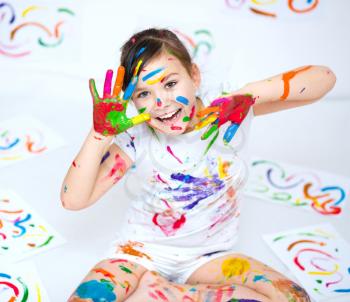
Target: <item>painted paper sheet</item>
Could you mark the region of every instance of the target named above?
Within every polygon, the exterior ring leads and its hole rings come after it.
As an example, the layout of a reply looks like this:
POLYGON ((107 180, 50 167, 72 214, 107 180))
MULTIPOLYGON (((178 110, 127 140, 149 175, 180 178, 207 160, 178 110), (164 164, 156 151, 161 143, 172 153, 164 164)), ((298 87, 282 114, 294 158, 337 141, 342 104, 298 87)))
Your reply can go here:
POLYGON ((344 294, 349 294, 350 301, 350 245, 337 232, 331 224, 326 223, 273 234, 265 235, 263 237, 266 242, 283 263, 291 270, 311 297, 318 301, 334 298, 344 294))
POLYGON ((19 196, 15 192, 8 190, 0 190, 0 261, 5 259, 8 261, 14 262, 37 253, 56 247, 64 243, 65 241, 62 236, 58 233, 27 203, 19 196))
POLYGON ((349 196, 350 178, 322 171, 261 158, 255 158, 252 159, 249 165, 250 170, 250 174, 246 189, 245 194, 261 199, 291 206, 303 208, 324 215, 330 216, 339 214, 343 212, 346 200, 349 196))
POLYGON ((0 168, 47 152, 55 149, 64 145, 64 140, 46 126, 36 119, 30 116, 19 116, 8 120, 0 121, 0 168))
POLYGON ((24 262, 17 264, 6 264, 0 262, 0 302, 18 301, 33 302, 50 302, 46 291, 39 277, 34 263, 30 262, 24 262))
POLYGON ((48 59, 55 61, 73 60, 79 57, 78 49, 79 50, 78 20, 77 7, 70 2, 64 1, 51 1, 37 0, 33 2, 29 1, 0 1, 0 60, 7 61, 29 59, 32 63, 34 59, 40 61, 44 61, 48 59))

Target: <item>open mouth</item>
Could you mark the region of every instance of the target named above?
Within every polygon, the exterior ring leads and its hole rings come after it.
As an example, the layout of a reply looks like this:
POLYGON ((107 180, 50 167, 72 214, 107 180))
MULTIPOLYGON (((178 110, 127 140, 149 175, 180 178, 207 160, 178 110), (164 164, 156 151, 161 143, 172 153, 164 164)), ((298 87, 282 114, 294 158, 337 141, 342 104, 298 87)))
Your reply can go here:
POLYGON ((176 111, 172 113, 165 115, 161 118, 162 117, 156 117, 156 119, 165 124, 168 125, 173 123, 176 122, 181 114, 182 109, 181 108, 176 111))

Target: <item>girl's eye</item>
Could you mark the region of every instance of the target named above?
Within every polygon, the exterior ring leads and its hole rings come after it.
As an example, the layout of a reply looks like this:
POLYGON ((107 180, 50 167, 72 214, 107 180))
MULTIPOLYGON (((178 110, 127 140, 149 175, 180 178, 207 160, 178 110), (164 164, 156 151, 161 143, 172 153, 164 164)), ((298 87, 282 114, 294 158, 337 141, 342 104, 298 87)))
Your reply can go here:
POLYGON ((178 83, 175 81, 171 81, 167 83, 166 83, 165 87, 168 88, 170 88, 176 85, 178 83))
POLYGON ((148 94, 150 92, 144 91, 140 93, 139 93, 137 97, 140 98, 145 98, 148 94))

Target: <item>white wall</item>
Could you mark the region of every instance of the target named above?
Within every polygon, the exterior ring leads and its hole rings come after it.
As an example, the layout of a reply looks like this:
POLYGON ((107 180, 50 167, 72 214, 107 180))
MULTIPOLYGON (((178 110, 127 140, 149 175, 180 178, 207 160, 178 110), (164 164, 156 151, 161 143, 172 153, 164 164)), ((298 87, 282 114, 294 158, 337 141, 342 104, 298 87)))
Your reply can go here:
MULTIPOLYGON (((137 0, 125 1, 82 1, 72 4, 68 1, 36 1, 43 5, 55 7, 63 4, 76 12, 71 25, 74 31, 70 36, 68 31, 65 45, 53 51, 42 52, 37 51, 34 55, 19 59, 11 59, 0 55, 0 100, 2 106, 8 99, 4 97, 13 95, 40 96, 46 101, 57 99, 61 101, 75 99, 82 101, 90 99, 87 87, 88 78, 93 77, 102 82, 106 68, 118 66, 119 47, 138 28, 155 25, 172 27, 179 26, 186 30, 205 28, 209 29, 215 38, 214 51, 210 58, 209 74, 213 73, 218 82, 223 81, 235 89, 246 83, 273 75, 301 65, 310 64, 327 65, 337 74, 337 83, 334 89, 328 94, 326 98, 349 99, 350 93, 348 86, 350 76, 348 72, 350 47, 349 36, 350 20, 347 15, 350 8, 350 2, 346 0, 320 1, 318 7, 311 13, 301 15, 290 12, 282 0, 278 6, 260 6, 265 10, 278 11, 278 17, 273 19, 248 12, 249 0, 238 10, 229 9, 225 4, 225 0, 211 1, 166 1, 162 0, 144 1, 137 0)), ((3 29, 0 33, 3 36, 0 41, 7 38, 3 29)), ((240 1, 231 0, 232 4, 240 1)))

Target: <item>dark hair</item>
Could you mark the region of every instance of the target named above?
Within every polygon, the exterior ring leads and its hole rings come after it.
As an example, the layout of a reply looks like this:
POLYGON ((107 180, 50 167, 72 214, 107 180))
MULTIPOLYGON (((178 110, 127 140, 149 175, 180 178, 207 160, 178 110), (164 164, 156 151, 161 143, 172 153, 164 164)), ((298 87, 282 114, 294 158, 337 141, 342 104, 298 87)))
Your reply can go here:
POLYGON ((121 48, 121 55, 120 64, 125 67, 125 73, 123 86, 123 90, 125 90, 133 75, 135 69, 140 59, 142 59, 142 63, 139 69, 139 73, 147 62, 158 55, 164 50, 165 50, 177 57, 190 75, 191 75, 192 58, 184 45, 172 30, 151 28, 139 32, 133 35, 121 48))

